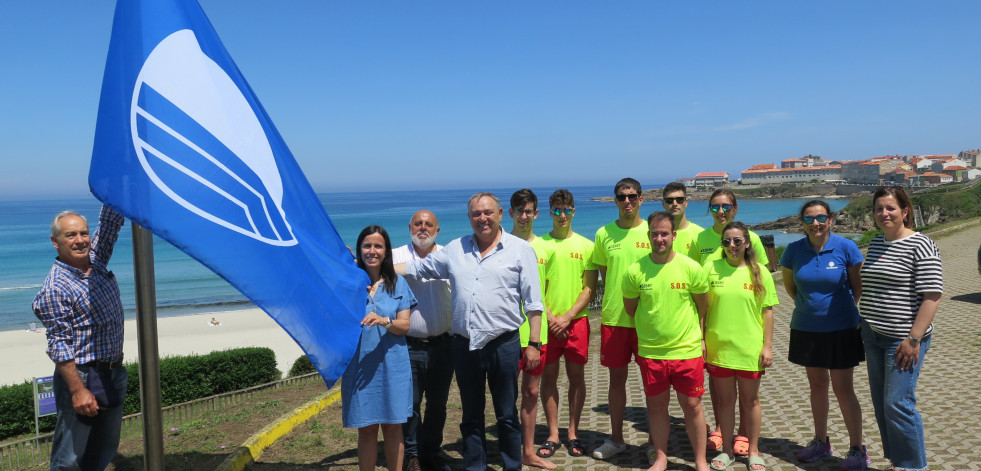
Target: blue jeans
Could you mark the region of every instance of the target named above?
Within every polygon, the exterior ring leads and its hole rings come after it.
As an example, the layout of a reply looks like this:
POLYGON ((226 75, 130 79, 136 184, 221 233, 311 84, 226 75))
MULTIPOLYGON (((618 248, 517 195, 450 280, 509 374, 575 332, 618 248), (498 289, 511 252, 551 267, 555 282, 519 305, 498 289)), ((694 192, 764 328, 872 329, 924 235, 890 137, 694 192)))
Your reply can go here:
POLYGON ((413 412, 403 427, 406 456, 429 457, 436 456, 440 450, 443 438, 443 430, 446 418, 446 407, 449 390, 453 376, 451 337, 445 334, 425 342, 406 336, 412 374, 413 412), (424 419, 420 413, 423 396, 426 400, 426 409, 424 419))
MULTIPOLYGON (((100 408, 99 412, 90 426, 79 421, 73 406, 71 394, 66 383, 56 370, 54 377, 54 388, 57 411, 57 416, 52 446, 50 470, 92 470, 103 471, 115 456, 118 447, 123 409, 123 404, 110 408, 100 408)), ((111 375, 112 383, 123 398, 127 387, 127 372, 125 368, 120 367, 112 370, 111 375)), ((83 365, 76 366, 80 373, 88 374, 90 370, 83 365)))
POLYGON ((916 398, 915 391, 918 377, 930 345, 931 337, 927 336, 921 340, 919 361, 912 368, 902 371, 894 364, 897 346, 905 339, 886 336, 876 332, 863 320, 861 330, 866 353, 866 360, 872 401, 883 447, 883 455, 889 459, 894 467, 905 470, 921 470, 927 468, 924 433, 921 416, 916 409, 916 398))
POLYGON ((465 469, 469 471, 485 471, 487 467, 484 412, 486 387, 489 386, 497 421, 498 436, 504 471, 521 471, 521 436, 516 403, 518 391, 518 373, 521 350, 517 331, 512 331, 497 337, 479 350, 469 351, 469 339, 458 336, 453 337, 453 359, 462 405, 463 415, 460 429, 464 444, 463 456, 465 469))

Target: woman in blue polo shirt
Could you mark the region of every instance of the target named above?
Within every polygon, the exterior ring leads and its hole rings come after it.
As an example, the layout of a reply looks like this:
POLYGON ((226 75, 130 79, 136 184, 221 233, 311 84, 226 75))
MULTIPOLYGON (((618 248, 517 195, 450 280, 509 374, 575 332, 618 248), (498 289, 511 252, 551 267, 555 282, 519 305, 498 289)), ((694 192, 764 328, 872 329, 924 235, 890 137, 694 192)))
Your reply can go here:
POLYGON ((810 389, 810 403, 814 424, 815 437, 807 446, 798 452, 797 457, 801 462, 813 462, 832 455, 832 447, 827 432, 829 404, 828 386, 832 384, 849 436, 850 448, 842 465, 843 470, 865 470, 869 462, 867 453, 862 441, 862 411, 853 386, 853 369, 866 358, 858 326, 860 321, 857 303, 861 295, 860 273, 863 257, 854 241, 830 233, 835 215, 824 201, 813 200, 804 204, 800 211, 806 237, 790 244, 780 260, 785 288, 795 302, 791 326, 789 361, 805 367, 810 389))

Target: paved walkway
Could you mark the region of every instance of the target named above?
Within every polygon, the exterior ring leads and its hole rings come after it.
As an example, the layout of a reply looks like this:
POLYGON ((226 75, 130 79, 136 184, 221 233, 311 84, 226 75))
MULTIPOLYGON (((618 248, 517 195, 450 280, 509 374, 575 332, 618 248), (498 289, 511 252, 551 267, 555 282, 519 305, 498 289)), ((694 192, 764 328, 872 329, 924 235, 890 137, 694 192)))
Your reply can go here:
MULTIPOLYGON (((981 435, 976 433, 981 412, 981 285, 976 256, 981 235, 981 220, 933 236, 939 245, 944 263, 945 292, 936 317, 931 351, 926 355, 918 386, 918 408, 924 419, 930 470, 981 470, 976 460, 981 446, 981 435)), ((813 437, 808 388, 804 369, 786 361, 792 303, 780 284, 778 290, 781 305, 775 309, 774 352, 776 362, 763 378, 761 389, 763 420, 760 448, 769 470, 838 470, 847 446, 847 434, 832 393, 828 426, 835 455, 813 464, 798 463, 794 454, 813 437)), ((624 432, 629 448, 609 461, 569 456, 565 447, 560 448, 552 459, 563 470, 647 469, 648 465, 642 446, 647 442, 647 422, 642 383, 637 367, 631 366, 624 432)), ((586 366, 587 396, 579 436, 590 450, 600 445, 609 432, 607 403, 608 373, 599 365, 598 344, 593 341, 590 361, 586 366)), ((890 464, 883 458, 869 394, 865 365, 856 368, 855 385, 863 410, 864 437, 872 459, 872 469, 881 470, 890 464)), ((671 403, 672 426, 669 441, 669 469, 694 469, 693 454, 681 419, 683 415, 675 400, 671 403)), ((460 466, 458 431, 451 421, 447 426, 445 448, 454 466, 460 466)), ((487 441, 493 470, 500 469, 495 437, 487 441)), ((548 434, 540 408, 535 443, 541 444, 548 434)), ((565 438, 566 409, 563 404, 560 420, 560 437, 565 438)), ((748 469, 745 459, 740 459, 728 469, 741 471, 748 469)), ((493 411, 488 409, 488 433, 494 435, 493 411)), ((703 401, 708 419, 712 420, 710 398, 706 395, 703 401)), ((560 377, 560 397, 566 393, 563 372, 560 377)), ((354 465, 335 463, 335 468, 348 469, 354 465)), ((600 323, 594 319, 594 331, 600 323)), ((451 399, 451 407, 459 405, 451 399)))
MULTIPOLYGON (((980 469, 976 461, 981 447, 981 435, 976 434, 981 407, 981 279, 978 273, 976 255, 981 235, 981 225, 975 223, 947 234, 936 236, 944 263, 945 292, 935 322, 935 333, 918 386, 919 409, 924 419, 930 468, 934 470, 980 469)), ((774 353, 776 362, 763 379, 761 389, 763 420, 760 448, 770 470, 838 470, 847 446, 847 434, 832 393, 829 429, 836 456, 813 464, 799 464, 793 455, 813 437, 805 369, 786 362, 792 302, 780 285, 780 304, 775 311, 774 353)), ((646 469, 648 465, 642 447, 647 441, 646 412, 642 384, 637 369, 631 366, 624 436, 630 445, 627 451, 606 462, 584 457, 571 458, 563 446, 552 460, 564 470, 646 469)), ((597 346, 586 368, 588 394, 579 436, 590 449, 601 444, 609 430, 606 395, 608 374, 599 364, 597 346)), ((884 469, 889 463, 883 458, 869 394, 865 365, 856 368, 855 384, 863 409, 864 436, 872 459, 872 469, 884 469)), ((670 469, 694 469, 693 455, 684 429, 681 411, 674 400, 671 407, 672 431, 669 443, 670 469)), ((543 425, 538 426, 535 443, 542 443, 547 432, 543 425)), ((729 468, 735 470, 749 469, 744 459, 729 468)), ((703 403, 710 418, 711 404, 707 394, 703 403)), ((559 426, 568 424, 564 414, 559 426)), ((545 423, 540 409, 539 424, 545 423)))

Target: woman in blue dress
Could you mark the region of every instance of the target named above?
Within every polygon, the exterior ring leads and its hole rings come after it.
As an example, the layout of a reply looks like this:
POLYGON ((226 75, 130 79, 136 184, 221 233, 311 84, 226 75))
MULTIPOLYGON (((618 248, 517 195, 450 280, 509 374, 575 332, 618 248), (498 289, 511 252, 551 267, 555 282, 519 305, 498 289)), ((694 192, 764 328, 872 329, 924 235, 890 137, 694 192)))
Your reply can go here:
POLYGON ((409 329, 410 308, 417 303, 405 280, 396 274, 393 265, 390 239, 384 228, 373 225, 366 228, 358 235, 356 257, 358 266, 368 274, 371 282, 368 291, 365 317, 361 321, 362 329, 356 353, 342 376, 342 417, 344 428, 358 428, 358 457, 360 471, 369 471, 375 468, 378 450, 378 430, 381 429, 385 445, 385 455, 389 471, 402 471, 404 445, 401 425, 412 413, 412 393, 405 393, 412 380, 411 371, 405 336, 409 329))

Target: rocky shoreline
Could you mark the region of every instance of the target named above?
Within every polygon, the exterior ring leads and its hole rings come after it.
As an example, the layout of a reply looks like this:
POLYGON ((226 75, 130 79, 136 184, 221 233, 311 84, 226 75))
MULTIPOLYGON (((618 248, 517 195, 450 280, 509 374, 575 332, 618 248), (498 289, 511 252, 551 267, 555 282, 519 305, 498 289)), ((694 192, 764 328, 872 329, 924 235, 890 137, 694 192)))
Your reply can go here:
MULTIPOLYGON (((834 231, 842 233, 859 234, 875 229, 874 222, 870 215, 866 218, 858 220, 840 212, 834 223, 834 231)), ((788 233, 803 233, 803 223, 799 216, 795 215, 780 218, 775 221, 766 222, 749 226, 750 230, 782 231, 788 233)))

